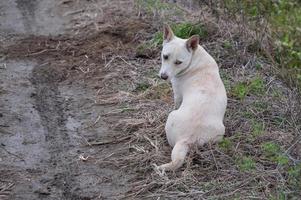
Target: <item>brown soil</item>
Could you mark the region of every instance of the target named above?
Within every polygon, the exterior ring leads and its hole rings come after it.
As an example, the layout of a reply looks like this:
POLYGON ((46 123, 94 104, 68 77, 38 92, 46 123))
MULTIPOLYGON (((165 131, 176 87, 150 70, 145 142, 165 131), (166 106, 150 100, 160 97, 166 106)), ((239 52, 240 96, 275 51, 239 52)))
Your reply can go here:
MULTIPOLYGON (((111 107, 96 105, 94 99, 104 86, 103 80, 108 75, 108 71, 104 67, 114 55, 134 57, 134 51, 139 39, 139 31, 142 35, 149 29, 149 25, 140 20, 128 19, 121 22, 114 21, 114 24, 96 31, 91 28, 87 28, 75 35, 70 31, 64 31, 65 35, 51 36, 43 36, 43 34, 51 33, 55 27, 42 28, 34 24, 38 20, 33 13, 41 13, 39 6, 35 7, 25 3, 16 8, 8 3, 3 3, 2 6, 8 9, 19 9, 27 22, 14 28, 10 24, 7 30, 5 25, 2 30, 4 32, 1 53, 4 59, 0 62, 5 67, 1 69, 1 86, 0 101, 2 105, 0 123, 1 160, 0 171, 1 176, 0 197, 6 199, 118 199, 124 196, 129 189, 128 182, 133 175, 126 173, 115 166, 106 163, 106 159, 122 149, 126 149, 126 144, 118 142, 119 138, 114 136, 114 132, 104 120, 101 114, 112 109, 111 107), (109 142, 104 146, 100 146, 95 140, 108 140, 117 142, 109 142), (25 26, 25 29, 19 28, 25 26)), ((44 17, 47 18, 47 12, 57 13, 61 8, 51 6, 45 9, 44 17)), ((68 4, 75 4, 69 7, 70 12, 79 6, 73 2, 64 1, 68 4)), ((7 11, 4 21, 14 20, 7 11)), ((111 9, 115 9, 116 3, 111 5, 111 9)), ((33 0, 26 3, 34 3, 33 0)))

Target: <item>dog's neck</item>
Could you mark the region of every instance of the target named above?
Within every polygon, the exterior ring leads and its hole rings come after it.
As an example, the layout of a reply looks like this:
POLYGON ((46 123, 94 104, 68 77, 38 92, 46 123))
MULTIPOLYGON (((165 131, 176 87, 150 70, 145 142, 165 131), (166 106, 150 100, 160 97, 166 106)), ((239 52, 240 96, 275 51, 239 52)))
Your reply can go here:
POLYGON ((175 77, 173 81, 176 81, 180 79, 186 79, 187 77, 191 77, 200 73, 205 73, 203 72, 210 71, 218 69, 217 68, 216 64, 213 58, 206 52, 204 48, 199 45, 197 49, 194 51, 190 61, 186 68, 185 68, 176 74, 175 77))
MULTIPOLYGON (((218 67, 214 59, 207 53, 205 49, 200 46, 199 46, 192 56, 192 59, 191 63, 184 73, 177 77, 174 77, 171 81, 173 89, 173 90, 177 91, 178 95, 182 96, 183 99, 186 93, 192 90, 196 90, 196 87, 191 88, 190 86, 192 85, 199 80, 205 78, 210 74, 214 74, 219 76, 218 73, 218 67)), ((197 88, 202 87, 204 86, 198 84, 197 88)))

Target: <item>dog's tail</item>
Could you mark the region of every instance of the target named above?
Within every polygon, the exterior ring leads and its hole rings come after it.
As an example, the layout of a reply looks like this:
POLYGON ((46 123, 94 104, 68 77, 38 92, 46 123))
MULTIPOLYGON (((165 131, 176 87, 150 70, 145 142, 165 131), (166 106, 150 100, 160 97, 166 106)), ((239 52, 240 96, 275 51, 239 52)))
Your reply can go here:
POLYGON ((172 153, 171 157, 172 161, 169 163, 159 166, 160 169, 167 171, 173 171, 179 168, 183 165, 185 158, 189 150, 189 145, 187 141, 180 141, 176 143, 172 151, 172 153))

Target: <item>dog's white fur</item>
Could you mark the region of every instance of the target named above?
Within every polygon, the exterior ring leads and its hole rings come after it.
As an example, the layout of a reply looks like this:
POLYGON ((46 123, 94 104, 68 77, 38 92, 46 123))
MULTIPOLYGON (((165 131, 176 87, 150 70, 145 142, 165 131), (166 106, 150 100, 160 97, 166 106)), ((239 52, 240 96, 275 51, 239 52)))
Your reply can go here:
POLYGON ((175 107, 176 109, 169 114, 166 124, 165 129, 168 141, 173 148, 171 158, 171 162, 157 167, 162 170, 174 170, 181 167, 188 152, 191 146, 195 144, 200 146, 208 142, 215 142, 222 139, 225 131, 223 120, 227 103, 227 98, 225 88, 220 76, 218 67, 214 59, 206 52, 204 48, 199 45, 199 36, 193 36, 187 40, 176 37, 169 26, 165 24, 164 31, 164 38, 162 54, 162 65, 160 71, 160 76, 167 78, 171 81, 174 94, 175 107))

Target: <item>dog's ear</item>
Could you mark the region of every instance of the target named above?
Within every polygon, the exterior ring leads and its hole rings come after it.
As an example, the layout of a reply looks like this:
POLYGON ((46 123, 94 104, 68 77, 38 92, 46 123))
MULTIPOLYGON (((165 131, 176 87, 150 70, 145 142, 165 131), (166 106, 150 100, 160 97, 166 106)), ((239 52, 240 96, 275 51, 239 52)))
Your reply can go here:
POLYGON ((186 42, 186 47, 188 50, 189 51, 194 50, 192 51, 196 50, 199 44, 199 37, 198 35, 194 35, 190 37, 186 42))
POLYGON ((163 33, 163 37, 165 42, 168 42, 172 40, 174 36, 174 34, 172 30, 169 25, 165 24, 164 23, 163 33))

